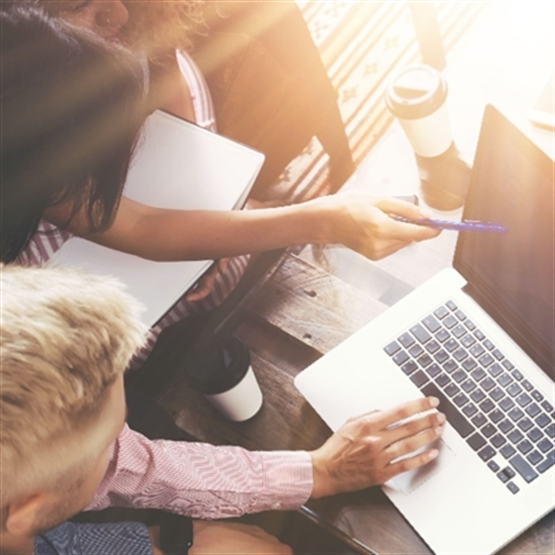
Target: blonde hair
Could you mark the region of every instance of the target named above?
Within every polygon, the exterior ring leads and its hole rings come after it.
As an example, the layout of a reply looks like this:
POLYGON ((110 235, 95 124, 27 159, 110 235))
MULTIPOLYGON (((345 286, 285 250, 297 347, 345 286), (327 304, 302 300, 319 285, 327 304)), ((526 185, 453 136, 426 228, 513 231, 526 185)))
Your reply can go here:
POLYGON ((123 372, 135 351, 145 343, 146 327, 140 321, 138 303, 122 291, 122 285, 115 280, 86 274, 76 269, 48 267, 28 268, 0 265, 1 318, 0 327, 0 478, 2 506, 11 498, 47 480, 52 483, 64 469, 64 457, 60 456, 55 469, 44 468, 47 457, 41 459, 41 451, 47 452, 50 446, 93 423, 100 414, 107 400, 110 387, 123 372))
POLYGON ((206 31, 203 5, 205 0, 145 0, 141 1, 123 0, 129 14, 129 21, 121 30, 121 40, 130 48, 144 51, 151 62, 162 66, 170 59, 174 59, 176 49, 193 50, 194 37, 206 31))

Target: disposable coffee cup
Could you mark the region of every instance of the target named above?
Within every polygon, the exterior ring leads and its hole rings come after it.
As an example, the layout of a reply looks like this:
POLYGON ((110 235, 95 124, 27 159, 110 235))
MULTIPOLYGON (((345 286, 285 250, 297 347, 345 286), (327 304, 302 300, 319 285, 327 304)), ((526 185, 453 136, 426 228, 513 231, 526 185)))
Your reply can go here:
POLYGON ((236 385, 227 391, 216 394, 205 394, 208 401, 222 414, 229 419, 233 421, 239 422, 247 420, 254 416, 262 406, 263 399, 262 394, 251 366, 249 366, 247 371, 241 381, 236 385))
POLYGON ((385 99, 390 112, 397 117, 415 153, 420 176, 422 199, 431 207, 439 210, 448 211, 460 208, 465 202, 470 175, 470 168, 460 157, 453 140, 446 101, 448 89, 446 80, 441 73, 432 67, 424 64, 416 64, 404 68, 393 75, 386 89, 385 99))
POLYGON ((231 336, 222 348, 213 350, 189 360, 187 371, 189 381, 193 388, 205 395, 206 399, 224 416, 232 421, 241 422, 252 418, 261 408, 263 401, 263 396, 250 363, 250 355, 248 349, 236 338, 231 336))
POLYGON ((446 100, 448 89, 446 80, 441 73, 432 67, 424 64, 409 65, 398 72, 391 78, 386 90, 385 100, 390 112, 397 117, 415 153, 423 157, 436 157, 446 152, 453 142, 446 100))

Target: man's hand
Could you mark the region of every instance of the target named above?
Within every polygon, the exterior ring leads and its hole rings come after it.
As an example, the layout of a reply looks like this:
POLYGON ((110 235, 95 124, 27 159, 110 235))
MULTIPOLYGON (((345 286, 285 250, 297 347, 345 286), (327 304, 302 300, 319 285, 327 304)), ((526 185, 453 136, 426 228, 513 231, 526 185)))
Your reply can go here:
POLYGON ((409 454, 429 444, 438 438, 442 433, 445 416, 435 411, 422 415, 418 414, 436 408, 439 401, 435 398, 431 397, 409 402, 392 409, 374 412, 349 420, 318 449, 312 452, 314 484, 312 497, 316 498, 343 492, 352 491, 383 483, 398 474, 416 468, 429 462, 437 456, 437 450, 429 449, 419 454, 394 462, 398 458, 409 454), (412 420, 402 423, 398 422, 408 418, 412 420))
POLYGON ((189 555, 293 555, 290 547, 284 544, 257 526, 217 521, 207 521, 193 520, 193 544, 189 551, 189 555))

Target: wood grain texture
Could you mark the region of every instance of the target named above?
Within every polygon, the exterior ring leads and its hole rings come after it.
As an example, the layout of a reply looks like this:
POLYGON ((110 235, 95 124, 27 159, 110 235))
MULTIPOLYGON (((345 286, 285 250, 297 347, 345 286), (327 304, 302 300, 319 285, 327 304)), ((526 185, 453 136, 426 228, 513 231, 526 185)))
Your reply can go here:
POLYGON ((411 555, 432 553, 378 486, 363 491, 339 495, 332 498, 319 500, 311 500, 307 503, 308 507, 316 512, 324 520, 332 522, 342 531, 378 553, 411 555))
POLYGON ((249 309, 279 329, 322 353, 326 353, 385 310, 387 306, 317 266, 306 261, 293 254, 289 254, 269 282, 248 300, 249 309))
POLYGON ((555 553, 555 510, 550 513, 499 552, 502 555, 550 555, 555 553))
POLYGON ((160 402, 173 417, 179 426, 199 440, 217 444, 232 444, 255 450, 307 450, 315 448, 322 444, 331 432, 294 386, 293 378, 296 373, 319 357, 318 353, 288 336, 278 333, 272 327, 256 318, 247 319, 235 333, 250 348, 251 364, 263 394, 264 400, 261 410, 250 420, 240 423, 230 422, 214 409, 203 396, 192 389, 182 377, 177 377, 159 398, 160 402))

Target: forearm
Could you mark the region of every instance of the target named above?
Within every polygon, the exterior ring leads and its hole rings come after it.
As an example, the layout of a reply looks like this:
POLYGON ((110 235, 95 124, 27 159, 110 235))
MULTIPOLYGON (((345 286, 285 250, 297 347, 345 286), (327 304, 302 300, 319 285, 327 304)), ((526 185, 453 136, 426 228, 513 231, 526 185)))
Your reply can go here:
POLYGON ((185 442, 151 441, 126 427, 114 445, 109 469, 101 484, 89 509, 98 510, 113 505, 141 508, 158 508, 197 518, 213 519, 239 516, 243 514, 275 509, 296 509, 309 498, 312 490, 312 467, 310 457, 306 452, 250 452, 237 447, 215 447, 211 445, 185 442))
MULTIPOLYGON (((235 211, 188 211, 151 209, 143 210, 133 218, 134 223, 129 232, 122 233, 119 221, 106 233, 88 238, 106 246, 153 260, 178 260, 215 259, 288 247, 297 244, 319 243, 331 242, 333 222, 338 209, 323 199, 286 207, 235 211)), ((126 225, 132 220, 128 218, 126 225)))
MULTIPOLYGON (((413 242, 433 238, 440 232, 431 228, 400 222, 389 216, 395 214, 410 219, 429 216, 412 204, 393 199, 380 199, 364 193, 351 192, 316 199, 303 203, 285 207, 235 211, 188 211, 157 209, 123 198, 111 228, 102 233, 91 234, 86 216, 82 212, 72 219, 67 230, 108 247, 149 259, 160 261, 214 259, 308 244, 342 244, 374 260, 382 258, 413 242)), ((67 223, 67 206, 45 213, 45 219, 56 225, 67 223)))

